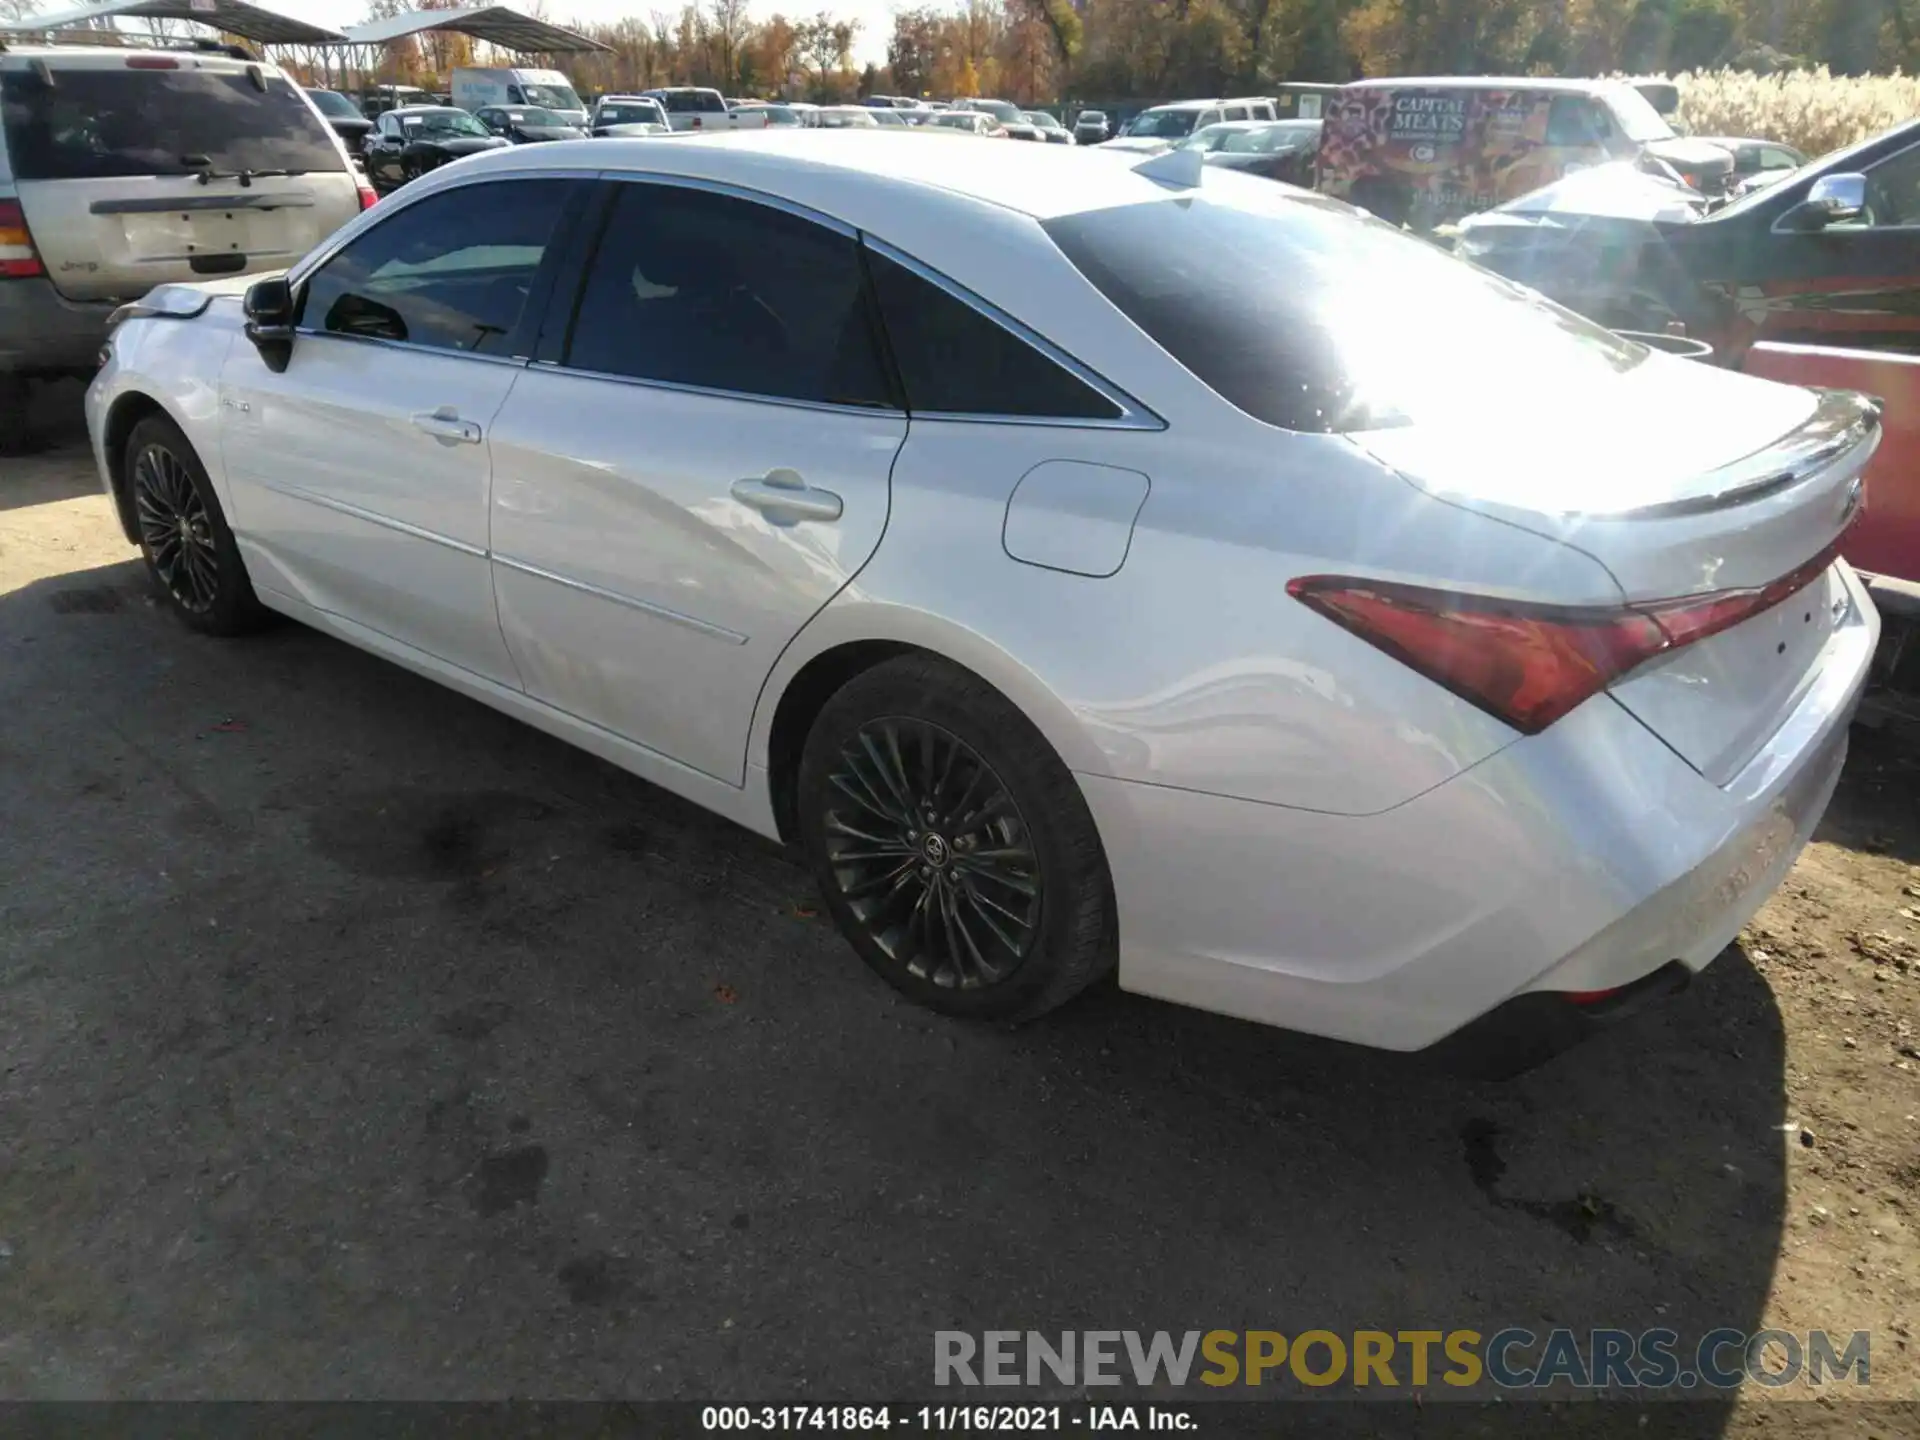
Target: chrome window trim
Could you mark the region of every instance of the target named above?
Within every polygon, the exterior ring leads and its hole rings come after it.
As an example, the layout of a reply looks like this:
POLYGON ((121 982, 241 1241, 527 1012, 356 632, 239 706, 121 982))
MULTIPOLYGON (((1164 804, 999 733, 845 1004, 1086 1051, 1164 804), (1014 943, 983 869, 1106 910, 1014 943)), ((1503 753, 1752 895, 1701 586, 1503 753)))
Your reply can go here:
POLYGON ((400 341, 374 336, 355 335, 318 329, 303 325, 295 328, 294 335, 314 339, 327 339, 377 347, 402 352, 457 358, 525 369, 529 362, 526 356, 494 355, 408 341, 400 341))
POLYGON ((738 646, 747 643, 748 636, 657 604, 557 573, 512 557, 494 553, 491 557, 494 563, 513 571, 554 583, 689 629, 706 636, 738 646))
POLYGON ((1159 431, 1168 428, 1163 418, 1036 331, 949 278, 893 246, 867 233, 861 239, 870 249, 931 283, 1058 365, 1121 410, 1121 415, 1112 419, 967 413, 911 409, 907 412, 915 418, 1013 425, 1159 431))
POLYGON ((777 406, 840 415, 907 420, 909 412, 891 405, 860 406, 739 391, 588 369, 552 361, 533 361, 528 368, 555 374, 717 399, 777 406))
POLYGON ((487 559, 487 549, 388 516, 384 516, 349 503, 293 484, 268 480, 263 482, 268 489, 407 536, 429 542, 475 558, 487 559))

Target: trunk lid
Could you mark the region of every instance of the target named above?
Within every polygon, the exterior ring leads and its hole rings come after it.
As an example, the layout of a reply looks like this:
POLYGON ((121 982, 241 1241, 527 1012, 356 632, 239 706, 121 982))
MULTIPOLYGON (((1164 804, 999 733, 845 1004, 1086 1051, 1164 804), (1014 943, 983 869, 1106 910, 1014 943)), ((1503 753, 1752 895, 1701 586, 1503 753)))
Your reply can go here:
POLYGON ((1861 474, 1879 439, 1878 406, 1862 395, 1773 385, 1687 361, 1657 356, 1547 412, 1517 417, 1478 417, 1357 434, 1355 442, 1436 497, 1561 541, 1594 557, 1612 574, 1627 605, 1744 595, 1772 602, 1731 627, 1662 654, 1611 685, 1611 695, 1717 785, 1729 782, 1792 712, 1839 633, 1866 621, 1849 581, 1819 558, 1833 547, 1863 505, 1861 474))
POLYGON ((285 267, 359 212, 357 184, 342 143, 303 95, 279 75, 217 55, 65 56, 39 70, 8 70, 0 79, 7 152, 25 221, 53 285, 70 300, 93 301, 137 298, 159 283, 285 267))

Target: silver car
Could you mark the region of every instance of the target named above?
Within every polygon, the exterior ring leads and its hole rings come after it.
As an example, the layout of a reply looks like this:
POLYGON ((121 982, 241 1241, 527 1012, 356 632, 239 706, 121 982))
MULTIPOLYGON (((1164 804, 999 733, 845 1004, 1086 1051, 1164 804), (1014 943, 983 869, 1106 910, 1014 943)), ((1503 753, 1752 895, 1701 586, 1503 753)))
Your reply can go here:
POLYGON ((24 442, 26 385, 30 380, 92 373, 112 310, 163 282, 285 268, 374 200, 343 144, 303 90, 273 66, 220 51, 28 45, 0 51, 0 451, 24 442))
POLYGON ((797 849, 852 949, 902 994, 952 1016, 1027 1018, 1114 972, 1124 989, 1397 1050, 1447 1046, 1484 1069, 1528 1062, 1677 988, 1716 956, 1781 879, 1833 792, 1878 619, 1836 546, 1855 512, 1879 414, 1863 397, 1783 387, 1651 352, 1334 201, 1173 155, 1107 164, 1051 147, 903 143, 873 131, 759 133, 689 142, 614 140, 497 151, 428 174, 273 280, 163 287, 121 325, 86 402, 104 483, 175 612, 198 631, 229 635, 276 611, 399 662, 797 849))

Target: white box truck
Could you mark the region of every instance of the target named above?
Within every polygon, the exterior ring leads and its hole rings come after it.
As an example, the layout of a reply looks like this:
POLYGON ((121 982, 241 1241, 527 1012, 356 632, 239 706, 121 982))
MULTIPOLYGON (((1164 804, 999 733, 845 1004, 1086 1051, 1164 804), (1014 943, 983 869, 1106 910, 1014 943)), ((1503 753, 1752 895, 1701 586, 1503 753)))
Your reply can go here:
POLYGON ((453 105, 471 112, 487 106, 524 105, 550 110, 572 125, 586 126, 587 110, 566 75, 554 70, 511 68, 461 67, 452 71, 451 96, 453 105))

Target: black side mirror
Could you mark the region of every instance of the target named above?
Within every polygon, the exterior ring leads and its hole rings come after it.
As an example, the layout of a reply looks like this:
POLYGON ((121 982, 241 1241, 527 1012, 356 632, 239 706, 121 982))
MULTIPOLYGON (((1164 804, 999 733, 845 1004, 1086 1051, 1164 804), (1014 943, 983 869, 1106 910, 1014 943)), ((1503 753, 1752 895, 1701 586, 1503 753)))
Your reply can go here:
POLYGON ((264 363, 275 373, 284 372, 289 365, 294 335, 295 302, 291 287, 284 277, 258 281, 247 290, 244 301, 246 336, 259 352, 264 363))

